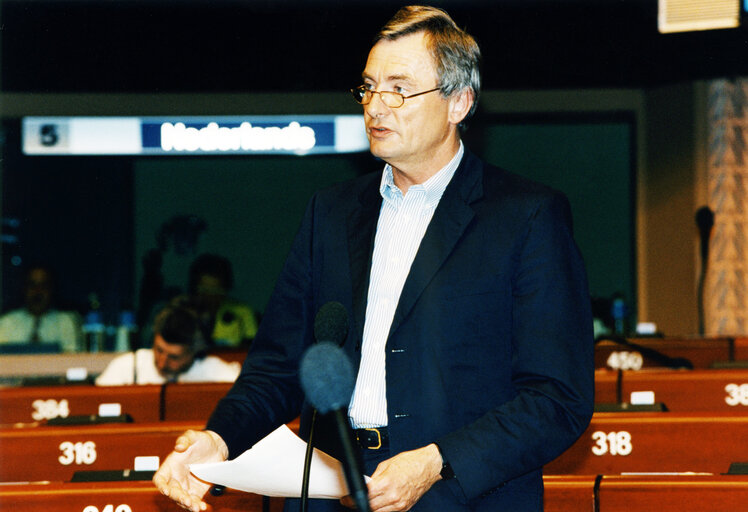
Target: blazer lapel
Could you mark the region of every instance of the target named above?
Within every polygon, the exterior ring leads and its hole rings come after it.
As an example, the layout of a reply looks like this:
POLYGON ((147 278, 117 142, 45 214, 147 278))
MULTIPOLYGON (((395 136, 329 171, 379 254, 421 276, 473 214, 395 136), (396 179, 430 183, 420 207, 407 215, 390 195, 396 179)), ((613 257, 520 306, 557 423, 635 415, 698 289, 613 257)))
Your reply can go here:
POLYGON ((419 248, 403 288, 390 331, 391 335, 408 315, 423 291, 449 255, 474 216, 474 210, 468 205, 482 196, 482 164, 479 159, 466 150, 462 161, 445 191, 436 209, 419 248))
POLYGON ((373 178, 359 196, 359 201, 347 221, 347 232, 353 302, 352 306, 354 319, 354 326, 357 331, 355 348, 357 353, 359 351, 363 333, 374 240, 382 200, 379 190, 379 180, 373 178))

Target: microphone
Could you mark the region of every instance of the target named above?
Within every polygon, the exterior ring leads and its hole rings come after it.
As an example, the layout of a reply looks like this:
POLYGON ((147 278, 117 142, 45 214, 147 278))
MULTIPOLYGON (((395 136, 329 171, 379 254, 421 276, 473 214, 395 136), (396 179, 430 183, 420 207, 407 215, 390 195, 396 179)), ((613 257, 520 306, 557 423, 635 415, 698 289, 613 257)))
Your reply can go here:
MULTIPOLYGON (((347 310, 340 302, 331 301, 324 304, 319 310, 315 317, 314 324, 314 337, 317 342, 327 342, 339 346, 343 345, 348 334, 349 326, 347 310)), ((312 414, 304 462, 301 495, 301 512, 306 512, 308 499, 309 479, 317 414, 316 408, 312 414)))
POLYGON ((698 282, 697 289, 698 333, 703 336, 705 332, 705 322, 704 301, 703 297, 705 281, 708 267, 709 245, 709 239, 714 223, 714 212, 707 206, 703 206, 696 211, 695 220, 700 234, 701 266, 698 282))
POLYGON ((342 346, 346 339, 349 328, 348 313, 344 306, 338 302, 332 301, 324 304, 319 310, 315 317, 314 326, 314 337, 317 342, 327 341, 342 346))
POLYGON ((696 211, 695 220, 700 234, 701 248, 701 255, 704 262, 708 261, 709 243, 709 239, 714 223, 714 212, 707 206, 703 206, 696 211))
POLYGON ((347 410, 354 388, 355 382, 353 368, 345 353, 332 342, 322 341, 309 348, 302 359, 299 374, 302 388, 308 400, 320 414, 331 414, 335 421, 342 447, 342 463, 349 492, 360 512, 370 512, 367 489, 357 451, 355 448, 353 435, 347 416, 347 410))

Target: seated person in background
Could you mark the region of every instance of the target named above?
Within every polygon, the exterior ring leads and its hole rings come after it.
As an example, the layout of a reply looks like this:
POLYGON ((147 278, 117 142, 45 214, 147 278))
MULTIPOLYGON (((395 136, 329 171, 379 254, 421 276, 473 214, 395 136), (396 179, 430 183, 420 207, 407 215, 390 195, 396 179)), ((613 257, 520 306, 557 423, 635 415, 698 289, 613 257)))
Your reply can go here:
POLYGON ((205 355, 207 345, 202 323, 195 310, 175 302, 166 307, 157 314, 153 327, 154 333, 152 349, 142 349, 121 355, 112 360, 102 373, 96 379, 96 384, 104 386, 138 384, 162 384, 168 382, 234 382, 240 370, 239 362, 228 363, 215 356, 205 355))
POLYGON ((82 346, 82 334, 79 316, 74 312, 60 311, 53 308, 54 288, 54 278, 52 270, 48 267, 43 265, 35 265, 28 268, 25 274, 23 296, 24 307, 13 310, 0 317, 0 343, 58 344, 63 352, 74 352, 80 350, 82 346))
POLYGON ((232 298, 227 295, 233 286, 233 274, 231 264, 227 258, 218 255, 206 253, 199 256, 191 264, 189 272, 188 292, 199 305, 206 317, 204 321, 206 325, 212 326, 212 340, 215 345, 236 347, 249 344, 256 334, 257 324, 254 313, 250 307, 244 303, 232 298))

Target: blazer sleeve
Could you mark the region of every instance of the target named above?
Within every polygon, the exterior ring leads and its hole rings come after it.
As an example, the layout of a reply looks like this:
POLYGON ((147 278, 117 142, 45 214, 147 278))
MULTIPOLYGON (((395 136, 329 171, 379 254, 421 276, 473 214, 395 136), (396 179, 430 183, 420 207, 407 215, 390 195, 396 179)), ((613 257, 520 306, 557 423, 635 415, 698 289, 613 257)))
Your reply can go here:
POLYGON ((527 218, 527 225, 520 243, 512 276, 512 341, 511 380, 514 391, 513 398, 490 410, 475 421, 436 440, 445 458, 450 463, 457 477, 447 483, 461 501, 473 499, 502 486, 509 480, 538 469, 561 453, 579 437, 588 425, 593 409, 594 375, 591 307, 586 276, 581 256, 573 239, 570 206, 562 193, 543 194, 527 218))

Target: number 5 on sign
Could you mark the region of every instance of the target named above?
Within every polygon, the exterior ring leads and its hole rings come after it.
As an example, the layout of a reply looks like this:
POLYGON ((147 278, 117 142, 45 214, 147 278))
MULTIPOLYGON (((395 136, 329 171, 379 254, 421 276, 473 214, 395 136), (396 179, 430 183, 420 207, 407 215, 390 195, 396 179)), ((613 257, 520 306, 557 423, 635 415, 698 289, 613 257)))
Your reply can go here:
POLYGON ((597 431, 592 434, 592 439, 596 442, 592 449, 592 453, 597 456, 602 456, 606 454, 625 456, 630 454, 633 448, 631 435, 628 431, 610 432, 597 431))

